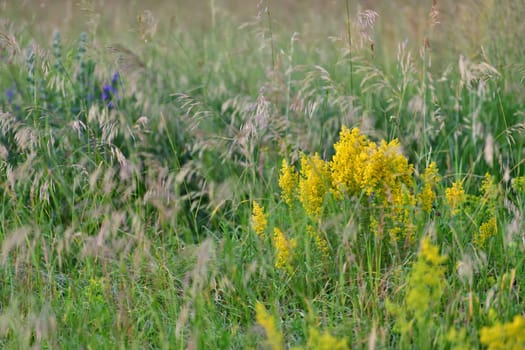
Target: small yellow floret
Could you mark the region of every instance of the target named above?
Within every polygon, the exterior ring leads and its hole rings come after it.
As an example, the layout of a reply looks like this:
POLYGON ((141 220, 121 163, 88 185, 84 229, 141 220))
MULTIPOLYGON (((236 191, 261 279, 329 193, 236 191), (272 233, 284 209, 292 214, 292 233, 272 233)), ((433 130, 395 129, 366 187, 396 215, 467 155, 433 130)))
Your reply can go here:
POLYGON ((462 181, 455 181, 451 187, 446 189, 445 194, 448 203, 452 211, 453 215, 457 214, 459 206, 464 203, 466 199, 466 195, 463 186, 462 181))
POLYGON ((283 336, 281 332, 277 328, 276 323, 274 318, 266 309, 262 303, 258 302, 256 305, 256 321, 265 329, 267 339, 267 343, 272 350, 278 350, 283 349, 283 336))
POLYGON ((348 349, 347 342, 345 338, 339 339, 333 336, 327 331, 321 332, 311 326, 309 329, 309 334, 306 348, 314 350, 344 350, 348 349))
POLYGON ((274 239, 273 243, 277 254, 276 256, 275 267, 279 269, 285 269, 290 267, 290 263, 293 257, 293 251, 296 247, 296 243, 295 239, 287 239, 282 231, 278 228, 274 228, 274 239))
POLYGON ((483 247, 484 246, 487 239, 496 235, 497 233, 497 222, 496 217, 492 217, 490 220, 481 224, 479 230, 478 234, 476 235, 474 239, 474 243, 479 247, 483 247))
POLYGON ((252 225, 254 230, 257 234, 258 236, 263 237, 268 223, 266 214, 264 213, 264 209, 257 203, 259 202, 254 201, 253 203, 252 220, 252 225))
POLYGON ((482 327, 480 334, 480 342, 490 350, 525 349, 525 317, 518 315, 514 317, 513 321, 505 324, 497 323, 491 327, 482 327))
POLYGON ((330 178, 329 165, 318 156, 318 154, 314 154, 313 156, 304 156, 301 160, 301 174, 299 182, 299 198, 308 215, 315 218, 321 215, 325 195, 330 191, 330 178))
POLYGON ((283 199, 288 205, 292 205, 294 199, 296 195, 296 191, 298 182, 298 175, 295 171, 293 167, 289 165, 287 161, 284 158, 282 161, 282 166, 280 172, 279 182, 279 186, 281 189, 281 195, 283 199))

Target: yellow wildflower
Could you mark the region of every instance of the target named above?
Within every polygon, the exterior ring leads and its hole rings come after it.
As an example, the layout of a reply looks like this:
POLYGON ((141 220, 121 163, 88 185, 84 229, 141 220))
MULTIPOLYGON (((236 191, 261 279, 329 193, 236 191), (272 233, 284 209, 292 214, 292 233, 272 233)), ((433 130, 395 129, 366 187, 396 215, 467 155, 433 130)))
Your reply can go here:
POLYGON ((328 259, 329 255, 329 252, 328 243, 324 237, 313 227, 309 225, 310 226, 307 226, 306 230, 308 234, 314 241, 317 248, 322 254, 325 259, 328 259))
POLYGON ((402 184, 412 187, 412 179, 413 167, 401 153, 398 140, 395 139, 388 143, 382 140, 379 146, 375 146, 369 145, 368 149, 369 155, 364 168, 361 183, 361 188, 369 195, 374 194, 385 201, 385 204, 392 203, 391 193, 401 193, 402 184))
POLYGON ((394 303, 387 299, 385 304, 387 311, 395 317, 395 330, 401 334, 401 348, 405 348, 416 340, 428 341, 426 337, 434 331, 438 325, 433 316, 442 312, 440 307, 441 303, 441 297, 446 286, 445 267, 441 265, 445 261, 446 257, 440 255, 437 247, 431 244, 428 237, 424 237, 421 242, 421 248, 419 252, 418 257, 407 277, 406 282, 407 290, 404 301, 399 305, 394 303))
POLYGON ((368 196, 373 194, 386 202, 391 202, 391 193, 400 192, 403 184, 411 187, 413 167, 401 153, 399 142, 396 138, 388 143, 383 140, 379 145, 367 139, 367 137, 361 134, 358 128, 350 130, 343 126, 340 135, 340 140, 334 145, 335 153, 330 164, 330 168, 333 182, 337 191, 345 191, 352 195, 358 195, 364 190, 368 196))
POLYGON ((283 199, 288 205, 292 205, 293 201, 295 197, 298 180, 298 175, 294 170, 293 166, 288 165, 288 163, 284 158, 282 161, 282 166, 280 172, 279 182, 279 186, 281 189, 281 195, 283 199))
POLYGON ((431 244, 428 237, 423 237, 421 244, 421 249, 418 258, 413 267, 408 278, 407 284, 409 289, 406 298, 406 306, 408 310, 412 311, 420 326, 423 326, 425 318, 430 311, 438 304, 442 294, 444 285, 446 283, 445 276, 445 269, 440 265, 446 260, 446 256, 441 256, 437 247, 431 244))
POLYGON ((308 157, 304 156, 301 160, 301 175, 299 181, 299 198, 308 215, 312 217, 320 217, 325 196, 329 192, 330 177, 329 166, 326 162, 319 158, 318 153, 313 156, 308 157))
POLYGON ((421 242, 421 247, 420 256, 432 265, 439 265, 446 261, 446 256, 442 256, 439 254, 439 250, 437 246, 432 245, 428 237, 424 237, 421 242))
POLYGON ((407 190, 405 186, 397 189, 395 192, 390 193, 390 206, 385 206, 388 213, 388 216, 392 222, 393 227, 388 231, 390 238, 393 242, 397 241, 402 237, 406 238, 410 241, 412 241, 414 237, 415 227, 411 219, 411 214, 416 202, 414 195, 407 190))
POLYGON ((273 243, 277 254, 276 256, 275 267, 279 269, 285 269, 290 267, 290 262, 293 257, 293 251, 296 247, 296 243, 295 239, 288 240, 280 229, 274 227, 274 239, 273 243))
POLYGON ((466 199, 466 195, 463 186, 462 181, 455 181, 451 187, 446 189, 445 194, 448 203, 451 208, 453 215, 457 214, 459 206, 464 203, 466 199))
POLYGON ((268 222, 266 214, 264 213, 264 209, 257 203, 259 202, 254 201, 253 203, 252 220, 252 226, 257 235, 262 238, 267 227, 268 222))
POLYGON ((423 184, 423 188, 421 193, 419 194, 418 199, 421 204, 422 210, 427 213, 430 213, 433 204, 436 198, 436 194, 434 188, 440 180, 437 167, 435 162, 431 162, 425 170, 422 176, 423 184))
POLYGON ((447 334, 447 339, 451 344, 451 350, 468 350, 472 349, 472 345, 468 336, 467 335, 466 328, 462 328, 458 330, 452 327, 447 334))
POLYGON ((489 173, 486 173, 482 182, 481 191, 483 193, 482 200, 482 204, 487 207, 488 211, 494 211, 497 206, 497 202, 499 194, 499 190, 498 186, 494 181, 492 177, 489 173))
POLYGON ((525 194, 525 176, 520 176, 522 177, 517 177, 512 180, 512 187, 514 190, 515 191, 521 194, 525 194))
POLYGON ((496 235, 497 233, 497 222, 496 217, 492 217, 490 220, 481 224, 479 230, 478 234, 474 237, 474 243, 479 247, 483 247, 487 239, 496 235))
POLYGON ((343 190, 347 191, 351 194, 359 194, 361 191, 360 181, 368 156, 364 151, 370 143, 365 136, 361 134, 359 128, 354 128, 350 131, 347 127, 343 126, 340 135, 340 140, 334 144, 335 153, 330 163, 330 167, 334 184, 338 190, 343 190))
POLYGON ((283 344, 283 336, 281 332, 277 328, 276 323, 274 318, 266 309, 262 303, 258 302, 256 305, 256 320, 264 329, 266 333, 267 338, 267 342, 271 349, 274 350, 284 349, 283 344))
POLYGON ((491 327, 482 327, 480 334, 480 342, 490 350, 497 350, 501 349, 504 350, 525 349, 525 317, 518 315, 514 317, 513 321, 505 324, 497 323, 491 327))
POLYGON ((327 331, 325 331, 322 333, 318 330, 310 326, 306 348, 310 350, 344 350, 349 349, 345 338, 339 339, 333 336, 327 331))

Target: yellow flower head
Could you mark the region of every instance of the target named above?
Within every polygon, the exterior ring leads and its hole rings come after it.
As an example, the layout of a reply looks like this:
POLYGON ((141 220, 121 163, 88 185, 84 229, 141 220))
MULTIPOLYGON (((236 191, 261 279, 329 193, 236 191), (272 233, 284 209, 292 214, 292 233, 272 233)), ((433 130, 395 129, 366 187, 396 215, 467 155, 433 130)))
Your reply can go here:
POLYGON ((329 332, 325 331, 322 333, 318 330, 310 326, 307 344, 306 349, 325 350, 344 350, 349 349, 345 338, 339 339, 331 335, 329 332))
POLYGON ((451 343, 451 350, 469 350, 473 348, 470 339, 467 335, 467 331, 465 327, 458 330, 453 327, 449 329, 446 339, 451 343))
POLYGON ((451 187, 446 189, 445 194, 448 203, 452 211, 452 214, 457 214, 459 206, 464 203, 466 199, 466 195, 463 186, 462 181, 455 181, 451 187))
POLYGON ((482 200, 482 204, 487 207, 488 210, 493 211, 496 209, 499 195, 499 191, 498 184, 494 182, 492 176, 488 173, 486 173, 482 182, 481 189, 482 195, 483 193, 482 200))
POLYGON ((446 261, 447 257, 439 255, 439 250, 437 246, 432 245, 428 237, 424 237, 421 242, 421 246, 420 257, 424 258, 428 262, 433 265, 439 265, 446 261))
POLYGON ((418 256, 418 260, 414 264, 407 280, 408 290, 406 298, 406 308, 412 312, 420 326, 424 326, 427 314, 433 311, 434 306, 438 305, 446 283, 445 274, 445 269, 441 264, 446 260, 446 256, 441 256, 437 247, 431 244, 428 237, 423 237, 421 244, 421 249, 418 256))
POLYGON ((379 146, 369 146, 369 157, 366 162, 361 181, 361 186, 369 195, 373 193, 389 203, 392 203, 391 193, 397 193, 401 192, 402 185, 412 186, 412 179, 413 167, 403 155, 400 150, 399 140, 395 139, 388 143, 382 140, 379 146))
POLYGON ((338 190, 343 190, 347 191, 351 194, 358 194, 361 190, 361 179, 368 156, 365 151, 370 144, 375 145, 367 140, 366 136, 362 135, 357 127, 350 130, 343 125, 340 135, 340 140, 334 145, 335 153, 330 164, 331 171, 334 184, 338 190))
POLYGON ((343 126, 340 135, 340 140, 334 145, 335 153, 330 164, 332 179, 337 191, 345 191, 352 195, 359 195, 362 191, 366 191, 367 195, 374 195, 391 204, 391 193, 401 191, 402 184, 412 186, 412 179, 413 167, 401 153, 399 143, 396 138, 390 142, 381 141, 379 145, 367 139, 367 137, 361 134, 358 128, 350 130, 343 126))
POLYGON ((286 269, 290 267, 290 263, 293 257, 293 251, 296 247, 296 243, 295 239, 288 240, 280 229, 274 227, 274 239, 273 243, 276 251, 276 256, 275 267, 279 269, 286 269))
POLYGON ((480 225, 479 231, 475 237, 474 238, 474 243, 479 247, 483 247, 487 239, 496 235, 497 233, 497 222, 496 217, 492 217, 489 221, 485 222, 480 225))
POLYGON ((436 186, 440 179, 438 172, 438 169, 435 162, 431 162, 425 170, 422 176, 423 184, 423 188, 421 193, 419 194, 418 199, 422 209, 424 212, 429 213, 436 198, 436 194, 433 188, 436 186))
POLYGON ((282 161, 282 166, 280 172, 279 182, 279 186, 281 189, 281 195, 283 199, 288 205, 292 205, 293 201, 295 197, 298 180, 298 175, 294 170, 293 166, 288 165, 288 163, 284 158, 282 161))
POLYGON ((410 241, 414 240, 415 226, 412 220, 412 211, 416 204, 416 200, 413 194, 405 186, 403 187, 399 186, 395 191, 389 193, 389 197, 385 199, 386 203, 386 217, 392 221, 393 227, 388 230, 391 241, 397 241, 402 237, 406 238, 410 241))
POLYGON ((266 214, 264 213, 264 209, 257 203, 259 202, 254 201, 253 203, 252 220, 252 225, 254 230, 257 234, 258 236, 263 237, 268 223, 266 214))
POLYGON ((324 237, 313 227, 309 225, 306 229, 307 233, 314 241, 317 248, 322 254, 322 256, 327 260, 329 256, 329 252, 328 243, 324 237))
POLYGON ((497 323, 491 327, 482 327, 480 334, 480 342, 490 350, 519 349, 525 349, 525 317, 518 315, 514 317, 513 321, 505 324, 497 323))
POLYGON ((525 176, 520 176, 522 177, 517 177, 512 180, 512 186, 513 190, 521 194, 525 194, 525 176))
POLYGON ((320 217, 325 196, 330 191, 330 176, 329 165, 318 156, 318 154, 314 154, 313 156, 304 156, 301 160, 301 175, 299 181, 299 198, 308 215, 312 217, 320 217))
POLYGON ((283 337, 282 333, 278 329, 274 317, 268 312, 262 303, 258 302, 256 305, 256 320, 264 329, 266 333, 267 338, 267 342, 269 346, 272 350, 278 350, 283 349, 283 337))

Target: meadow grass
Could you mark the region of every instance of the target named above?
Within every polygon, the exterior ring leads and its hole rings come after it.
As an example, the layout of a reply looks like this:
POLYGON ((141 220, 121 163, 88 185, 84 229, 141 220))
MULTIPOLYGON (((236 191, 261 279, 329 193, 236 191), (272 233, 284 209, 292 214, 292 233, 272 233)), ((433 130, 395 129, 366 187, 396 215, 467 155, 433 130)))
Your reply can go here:
POLYGON ((341 349, 354 348, 518 349, 525 347, 524 266, 525 146, 525 49, 523 45, 525 7, 519 0, 496 1, 264 1, 209 0, 168 2, 34 1, 0 4, 0 244, 0 349, 160 349, 269 348, 341 349))

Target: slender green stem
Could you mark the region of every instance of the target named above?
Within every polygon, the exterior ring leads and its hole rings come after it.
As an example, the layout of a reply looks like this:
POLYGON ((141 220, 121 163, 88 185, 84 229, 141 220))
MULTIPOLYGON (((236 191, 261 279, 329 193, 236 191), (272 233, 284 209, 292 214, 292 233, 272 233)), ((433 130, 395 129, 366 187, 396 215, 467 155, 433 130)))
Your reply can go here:
POLYGON ((352 46, 352 41, 351 24, 351 20, 350 9, 349 0, 344 1, 346 5, 347 23, 347 29, 348 51, 349 58, 350 80, 350 88, 351 94, 353 91, 353 67, 352 46))

